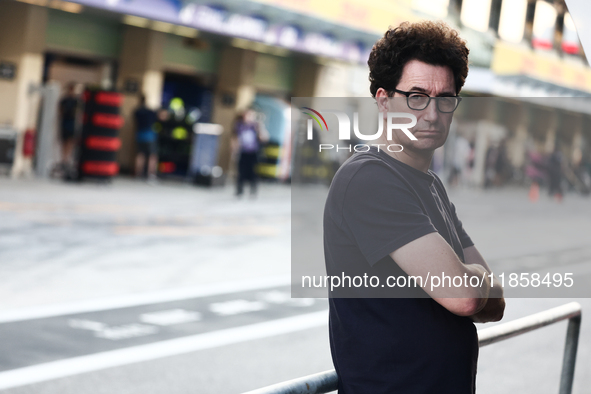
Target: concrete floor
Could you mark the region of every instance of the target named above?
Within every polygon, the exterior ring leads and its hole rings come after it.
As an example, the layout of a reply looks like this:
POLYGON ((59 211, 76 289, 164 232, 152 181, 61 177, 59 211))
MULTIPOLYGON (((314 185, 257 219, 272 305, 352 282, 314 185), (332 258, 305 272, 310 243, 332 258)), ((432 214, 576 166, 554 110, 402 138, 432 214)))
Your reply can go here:
MULTIPOLYGON (((0 278, 0 314, 41 306, 154 292, 171 289, 222 285, 229 282, 250 282, 263 279, 290 278, 291 222, 290 188, 282 185, 262 185, 258 199, 235 200, 232 188, 204 189, 173 182, 162 182, 154 186, 121 177, 109 185, 63 183, 52 181, 0 179, 0 278)), ((239 392, 332 368, 326 327, 318 327, 164 358, 86 373, 2 391, 8 393, 224 393, 239 392)), ((460 189, 449 192, 467 231, 494 270, 551 268, 567 270, 576 265, 585 269, 590 261, 591 199, 569 194, 561 205, 544 196, 535 204, 528 202, 526 190, 512 189, 486 191, 460 189)), ((557 393, 566 324, 559 324, 481 349, 478 378, 478 393, 557 393)), ((591 322, 583 317, 574 393, 588 393, 591 383, 591 322)), ((549 292, 544 299, 508 299, 504 322, 571 301, 549 292)), ((591 311, 590 294, 576 299, 584 308, 584 316, 591 311)))

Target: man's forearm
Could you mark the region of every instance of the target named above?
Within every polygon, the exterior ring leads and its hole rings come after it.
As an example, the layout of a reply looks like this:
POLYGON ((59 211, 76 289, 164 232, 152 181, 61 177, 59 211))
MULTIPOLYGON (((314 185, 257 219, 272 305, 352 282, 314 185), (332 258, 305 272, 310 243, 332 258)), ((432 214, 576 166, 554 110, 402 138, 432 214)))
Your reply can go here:
POLYGON ((474 321, 482 323, 502 320, 505 307, 505 303, 503 290, 497 277, 494 275, 482 256, 474 246, 464 249, 464 254, 467 265, 480 267, 493 276, 488 279, 492 279, 489 284, 490 288, 488 297, 482 309, 473 315, 471 316, 474 321))
POLYGON ((490 279, 488 272, 484 266, 478 265, 465 265, 466 268, 472 275, 477 277, 482 280, 482 285, 477 287, 478 293, 474 296, 479 299, 479 302, 476 313, 479 313, 486 306, 490 293, 491 286, 490 279))

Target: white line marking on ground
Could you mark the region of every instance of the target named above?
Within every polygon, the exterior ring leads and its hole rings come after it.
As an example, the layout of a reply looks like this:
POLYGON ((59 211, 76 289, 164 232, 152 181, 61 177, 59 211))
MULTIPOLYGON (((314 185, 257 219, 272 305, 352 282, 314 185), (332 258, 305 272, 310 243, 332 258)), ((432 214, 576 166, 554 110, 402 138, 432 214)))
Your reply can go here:
POLYGON ((187 288, 175 289, 145 293, 116 296, 33 307, 0 310, 0 323, 4 323, 57 316, 80 313, 92 312, 113 309, 173 301, 253 290, 268 288, 290 284, 290 279, 285 277, 274 277, 249 281, 229 282, 187 288))
POLYGON ((159 328, 152 325, 134 323, 116 326, 109 326, 104 323, 81 319, 69 319, 68 322, 69 327, 76 329, 80 329, 93 331, 96 338, 103 338, 111 340, 117 340, 143 336, 154 334, 159 332, 159 328))
POLYGON ((201 320, 203 315, 199 312, 186 310, 176 308, 178 309, 167 310, 150 313, 144 313, 139 316, 139 320, 144 323, 152 324, 160 326, 168 326, 187 323, 201 320))
POLYGON ((238 300, 233 300, 209 304, 209 310, 221 316, 227 316, 250 312, 263 310, 268 308, 267 303, 259 301, 250 301, 242 299, 236 299, 238 300))
POLYGON ((104 352, 41 364, 7 371, 0 373, 0 389, 6 389, 89 372, 177 355, 283 334, 299 331, 326 325, 328 321, 328 313, 326 310, 313 313, 211 332, 122 349, 104 352))

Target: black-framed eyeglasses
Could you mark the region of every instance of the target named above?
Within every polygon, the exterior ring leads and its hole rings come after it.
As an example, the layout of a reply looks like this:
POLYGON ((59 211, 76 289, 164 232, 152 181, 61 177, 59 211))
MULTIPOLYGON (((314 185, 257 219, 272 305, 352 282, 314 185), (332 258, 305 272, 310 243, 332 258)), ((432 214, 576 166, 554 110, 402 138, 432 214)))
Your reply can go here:
POLYGON ((432 97, 425 93, 419 92, 409 92, 393 89, 396 92, 405 95, 407 99, 407 104, 410 109, 419 111, 427 108, 430 103, 431 99, 435 99, 438 110, 443 113, 451 113, 456 110, 462 98, 458 96, 452 96, 432 97))

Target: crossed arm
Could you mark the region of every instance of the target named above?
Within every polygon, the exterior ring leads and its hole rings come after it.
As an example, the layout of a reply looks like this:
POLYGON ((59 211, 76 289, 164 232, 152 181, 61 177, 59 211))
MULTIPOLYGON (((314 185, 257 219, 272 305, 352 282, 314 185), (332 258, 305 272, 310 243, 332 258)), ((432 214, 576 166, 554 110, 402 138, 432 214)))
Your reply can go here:
POLYGON ((393 260, 409 275, 426 277, 428 272, 431 276, 437 275, 441 277, 443 274, 453 277, 458 276, 467 278, 460 287, 450 286, 433 288, 427 283, 423 283, 423 289, 437 302, 452 313, 461 316, 469 316, 476 322, 483 322, 497 321, 502 318, 505 306, 502 289, 498 284, 498 280, 492 279, 495 286, 491 285, 490 275, 492 271, 476 248, 471 246, 464 249, 465 264, 461 262, 451 247, 439 233, 430 233, 415 240, 401 247, 390 254, 393 260), (474 287, 469 285, 471 277, 477 277, 479 282, 482 281, 482 285, 474 287))
MULTIPOLYGON (((500 282, 497 277, 493 275, 493 282, 491 285, 489 296, 485 305, 480 311, 471 316, 474 321, 479 323, 483 323, 501 320, 503 316, 505 307, 505 302, 502 288, 499 284, 500 282), (493 286, 492 284, 497 284, 493 286)), ((490 275, 492 271, 484 259, 475 246, 471 246, 463 249, 464 257, 467 265, 479 265, 485 268, 490 275)))

